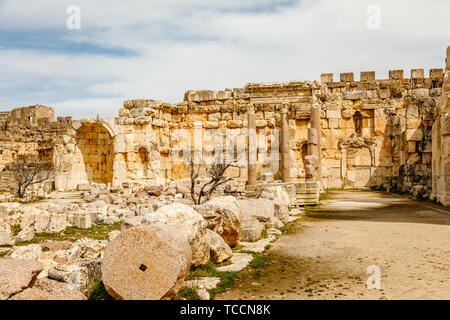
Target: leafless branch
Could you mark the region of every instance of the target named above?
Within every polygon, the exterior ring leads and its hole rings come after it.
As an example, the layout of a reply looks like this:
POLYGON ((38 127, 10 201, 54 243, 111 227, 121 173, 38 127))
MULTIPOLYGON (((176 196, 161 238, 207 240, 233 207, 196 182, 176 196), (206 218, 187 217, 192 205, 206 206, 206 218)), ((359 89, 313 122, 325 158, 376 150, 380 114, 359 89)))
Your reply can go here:
MULTIPOLYGON (((219 186, 224 184, 234 179, 232 178, 226 178, 225 175, 227 169, 231 167, 237 167, 233 163, 223 164, 214 164, 207 168, 207 172, 210 178, 200 189, 198 196, 195 195, 195 188, 199 174, 200 168, 198 168, 196 173, 194 162, 190 161, 191 194, 191 197, 195 204, 199 205, 209 200, 214 192, 219 186)), ((197 166, 200 167, 200 165, 197 166)))
POLYGON ((35 156, 25 155, 20 155, 18 158, 7 165, 7 169, 11 172, 16 185, 16 190, 19 197, 23 198, 28 187, 53 179, 55 174, 55 167, 50 163, 46 162, 42 162, 39 158, 35 156))

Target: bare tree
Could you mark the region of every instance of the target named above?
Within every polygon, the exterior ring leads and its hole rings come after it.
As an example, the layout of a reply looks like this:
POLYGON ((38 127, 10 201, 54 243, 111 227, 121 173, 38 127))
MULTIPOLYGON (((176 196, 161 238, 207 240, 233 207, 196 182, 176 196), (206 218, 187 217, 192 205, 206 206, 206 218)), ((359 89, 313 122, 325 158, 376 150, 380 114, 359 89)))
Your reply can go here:
POLYGON ((38 157, 29 155, 20 155, 18 158, 7 165, 7 169, 12 173, 13 178, 15 182, 15 186, 18 196, 22 199, 25 195, 26 189, 31 186, 53 179, 55 174, 55 168, 53 164, 46 162, 40 161, 38 157))
POLYGON ((214 192, 218 186, 222 185, 232 180, 234 178, 226 178, 225 175, 226 170, 230 167, 234 167, 233 163, 225 164, 214 164, 206 169, 210 179, 200 189, 198 196, 195 195, 195 187, 198 182, 197 180, 199 177, 200 165, 196 165, 199 167, 195 171, 195 164, 190 160, 190 169, 191 191, 191 197, 195 204, 199 205, 209 200, 214 192))

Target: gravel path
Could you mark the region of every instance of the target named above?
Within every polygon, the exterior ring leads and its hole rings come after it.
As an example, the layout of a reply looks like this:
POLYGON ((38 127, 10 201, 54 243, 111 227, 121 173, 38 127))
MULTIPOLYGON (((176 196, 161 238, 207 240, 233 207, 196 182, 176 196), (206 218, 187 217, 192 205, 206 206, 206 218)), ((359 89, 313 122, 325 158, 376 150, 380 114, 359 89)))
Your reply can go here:
POLYGON ((269 251, 265 268, 256 270, 247 269, 237 283, 235 288, 216 297, 216 299, 450 299, 450 209, 427 202, 411 201, 407 197, 379 192, 335 191, 330 193, 320 209, 310 210, 307 215, 291 225, 288 232, 273 243, 269 251), (372 265, 378 266, 381 271, 381 290, 369 289, 365 286, 369 275, 366 269, 372 265))

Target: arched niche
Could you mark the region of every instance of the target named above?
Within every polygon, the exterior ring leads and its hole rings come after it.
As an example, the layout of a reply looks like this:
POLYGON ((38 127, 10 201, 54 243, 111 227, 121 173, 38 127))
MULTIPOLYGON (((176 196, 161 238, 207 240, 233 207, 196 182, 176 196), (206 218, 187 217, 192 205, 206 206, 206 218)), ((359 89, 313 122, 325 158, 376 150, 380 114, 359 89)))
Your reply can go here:
POLYGON ((106 183, 112 183, 113 175, 113 140, 109 131, 102 123, 85 123, 76 131, 76 146, 77 144, 76 165, 78 171, 79 169, 80 180, 90 183, 91 182, 108 184, 106 183))

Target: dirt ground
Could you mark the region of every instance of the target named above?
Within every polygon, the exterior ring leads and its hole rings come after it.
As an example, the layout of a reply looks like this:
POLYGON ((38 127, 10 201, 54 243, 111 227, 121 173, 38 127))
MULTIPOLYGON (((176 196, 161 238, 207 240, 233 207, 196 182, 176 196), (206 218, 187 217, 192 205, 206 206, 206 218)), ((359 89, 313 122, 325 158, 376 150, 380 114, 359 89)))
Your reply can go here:
POLYGON ((413 201, 404 196, 380 192, 342 191, 334 191, 329 193, 319 209, 309 210, 306 215, 289 226, 288 231, 272 244, 267 256, 267 262, 264 268, 253 270, 249 267, 238 280, 235 288, 216 297, 216 299, 421 299, 450 299, 450 209, 427 202, 413 201), (366 288, 366 281, 371 276, 367 272, 367 268, 372 265, 380 266, 381 274, 381 290, 366 288))

